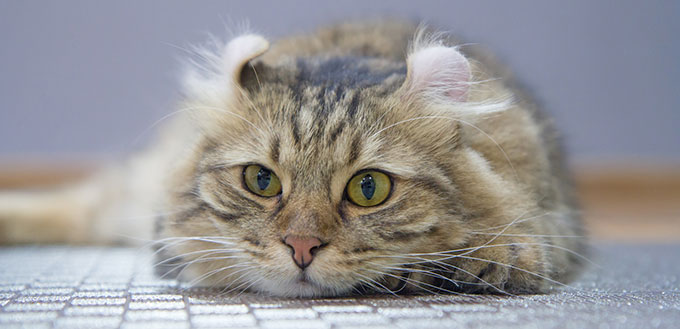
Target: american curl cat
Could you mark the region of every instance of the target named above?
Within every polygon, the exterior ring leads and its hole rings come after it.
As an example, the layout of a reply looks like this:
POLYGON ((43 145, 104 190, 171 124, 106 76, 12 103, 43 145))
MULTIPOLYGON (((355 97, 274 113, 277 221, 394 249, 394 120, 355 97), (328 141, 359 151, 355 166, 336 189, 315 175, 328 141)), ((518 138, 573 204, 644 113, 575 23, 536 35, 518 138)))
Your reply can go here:
POLYGON ((541 293, 569 281, 580 270, 586 241, 560 151, 557 135, 549 120, 511 83, 508 75, 485 56, 456 45, 449 37, 404 23, 384 22, 331 26, 310 35, 287 38, 272 43, 257 34, 240 35, 212 50, 197 50, 199 61, 186 73, 184 95, 179 109, 171 114, 157 141, 147 150, 76 185, 49 191, 0 193, 0 240, 4 243, 114 243, 135 237, 155 244, 159 271, 190 283, 283 296, 317 297, 373 293, 541 293))

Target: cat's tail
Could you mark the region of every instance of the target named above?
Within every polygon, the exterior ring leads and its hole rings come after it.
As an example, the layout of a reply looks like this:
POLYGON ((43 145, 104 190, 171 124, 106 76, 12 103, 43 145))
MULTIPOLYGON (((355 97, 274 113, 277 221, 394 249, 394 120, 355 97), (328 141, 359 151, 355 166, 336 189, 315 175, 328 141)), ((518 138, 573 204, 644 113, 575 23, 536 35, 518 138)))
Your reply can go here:
POLYGON ((144 218, 138 214, 145 211, 138 208, 139 203, 129 202, 139 197, 131 192, 130 180, 124 168, 109 168, 100 171, 81 182, 61 187, 41 190, 0 191, 0 244, 51 243, 86 244, 113 244, 148 239, 153 218, 144 218))
POLYGON ((95 207, 98 191, 88 191, 85 183, 81 186, 74 186, 64 187, 52 190, 28 191, 6 191, 0 192, 0 243, 6 244, 27 243, 85 243, 90 242, 90 221, 92 211, 95 207))

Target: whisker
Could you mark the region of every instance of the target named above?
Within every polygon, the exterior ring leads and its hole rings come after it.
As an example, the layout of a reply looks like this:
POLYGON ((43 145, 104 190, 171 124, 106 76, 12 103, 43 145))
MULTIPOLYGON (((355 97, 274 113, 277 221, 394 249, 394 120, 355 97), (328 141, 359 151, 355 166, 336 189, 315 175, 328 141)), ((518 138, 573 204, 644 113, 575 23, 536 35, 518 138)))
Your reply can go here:
POLYGON ((214 252, 204 255, 192 260, 181 263, 167 265, 172 266, 175 270, 180 267, 182 268, 177 275, 178 277, 188 268, 192 265, 202 263, 222 261, 233 259, 243 259, 244 257, 240 255, 224 256, 213 256, 220 253, 217 252, 214 252))
MULTIPOLYGON (((557 238, 585 238, 585 236, 573 235, 551 235, 529 234, 502 234, 499 236, 516 237, 536 237, 557 238)), ((472 232, 471 232, 470 234, 479 235, 495 235, 495 233, 472 232)))
POLYGON ((156 244, 163 244, 164 242, 175 241, 171 243, 194 242, 203 242, 226 245, 234 244, 233 240, 238 240, 235 238, 219 236, 185 236, 183 237, 172 237, 156 240, 150 242, 151 245, 156 244))
MULTIPOLYGON (((439 278, 443 280, 447 281, 453 284, 457 287, 459 287, 459 282, 434 272, 422 269, 414 268, 401 267, 390 265, 391 266, 386 266, 375 263, 370 264, 381 266, 381 268, 386 269, 405 272, 420 273, 432 277, 439 278)), ((405 263, 401 265, 410 265, 410 263, 405 263)))
POLYGON ((194 106, 193 109, 198 109, 213 110, 227 114, 232 115, 244 121, 259 132, 260 132, 261 136, 266 136, 263 131, 252 122, 248 120, 244 117, 234 112, 223 109, 217 107, 201 106, 194 106))
MULTIPOLYGON (((273 128, 271 125, 271 120, 265 120, 261 112, 262 112, 256 105, 248 95, 246 91, 239 87, 239 90, 241 90, 241 94, 246 102, 250 105, 251 109, 252 107, 260 119, 262 123, 266 124, 266 128, 268 129, 270 133, 273 133, 273 128)), ((261 87, 259 78, 256 71, 254 65, 253 67, 253 71, 255 75, 256 80, 258 84, 261 87)))
MULTIPOLYGON (((377 281, 361 274, 359 273, 354 273, 352 274, 357 275, 372 283, 371 286, 374 287, 376 285, 383 289, 382 290, 387 292, 395 296, 398 296, 395 292, 386 287, 377 281)), ((381 291, 381 289, 376 289, 377 291, 381 291)))
POLYGON ((241 279, 250 275, 252 273, 248 272, 253 268, 251 265, 240 270, 228 273, 227 275, 223 277, 221 281, 224 282, 228 278, 236 274, 241 273, 241 275, 234 279, 229 279, 229 284, 225 286, 222 292, 225 292, 226 294, 230 294, 234 291, 245 285, 250 286, 248 281, 241 282, 240 281, 241 279), (227 289, 237 282, 240 284, 232 288, 227 291, 227 289))
POLYGON ((417 253, 407 254, 405 255, 420 256, 436 255, 449 256, 452 258, 459 256, 467 255, 470 251, 460 255, 452 254, 452 253, 461 251, 483 249, 481 248, 487 248, 509 246, 517 246, 530 245, 541 246, 558 249, 562 250, 590 263, 590 264, 599 268, 602 266, 592 261, 586 257, 574 251, 564 247, 543 243, 531 243, 515 242, 513 243, 506 243, 502 244, 488 245, 478 247, 460 248, 462 249, 443 251, 439 252, 425 253, 417 253))
POLYGON ((371 139, 388 129, 392 128, 398 125, 418 120, 433 119, 442 119, 459 122, 467 125, 473 128, 482 134, 495 144, 495 145, 502 154, 509 165, 516 179, 519 181, 519 175, 516 170, 513 164, 508 155, 500 144, 496 140, 483 130, 475 125, 471 123, 461 119, 457 119, 443 116, 433 115, 428 116, 423 116, 411 118, 399 121, 393 124, 391 124, 379 130, 368 138, 371 139))
MULTIPOLYGON (((236 296, 236 297, 240 297, 240 296, 254 285, 258 283, 264 279, 261 277, 253 281, 247 286, 242 289, 241 290, 236 296)), ((226 293, 231 293, 229 292, 228 292, 226 293)))
MULTIPOLYGON (((230 294, 235 291, 243 287, 245 287, 239 293, 239 295, 252 285, 247 278, 253 275, 250 271, 255 267, 251 266, 246 268, 233 272, 223 278, 223 281, 227 279, 230 276, 232 276, 238 273, 243 272, 238 278, 228 280, 231 282, 223 289, 225 290, 230 287, 235 283, 240 282, 238 285, 226 291, 226 294, 230 294), (245 281, 239 281, 245 277, 245 281)), ((259 278, 257 281, 261 280, 263 278, 259 278)))
POLYGON ((436 291, 441 291, 443 291, 451 294, 462 295, 461 293, 450 290, 432 285, 427 283, 416 280, 414 280, 409 277, 403 277, 395 275, 390 273, 378 271, 367 269, 367 270, 383 276, 389 276, 395 278, 399 280, 404 280, 416 286, 425 291, 434 295, 439 295, 436 291), (437 290, 433 291, 421 286, 424 285, 432 288, 437 290))
MULTIPOLYGON (((461 271, 474 277, 505 294, 514 296, 514 295, 504 291, 501 289, 489 283, 475 275, 455 265, 443 262, 439 259, 435 260, 430 260, 425 258, 417 257, 413 257, 414 259, 423 259, 418 262, 410 262, 402 264, 404 265, 411 265, 427 263, 435 263, 461 271)), ((484 259, 475 257, 465 256, 455 256, 451 257, 446 257, 446 259, 460 258, 483 261, 500 265, 508 267, 519 270, 546 280, 552 282, 568 287, 567 285, 554 280, 537 273, 526 270, 513 265, 503 263, 484 259)), ((473 283, 461 281, 462 283, 471 284, 473 283)))
POLYGON ((502 266, 508 267, 540 278, 545 280, 567 288, 576 289, 566 284, 552 279, 548 277, 535 272, 530 271, 513 265, 486 259, 475 257, 466 256, 462 256, 459 258, 481 261, 502 266))
POLYGON ((161 261, 151 265, 154 266, 154 267, 160 265, 170 262, 174 260, 197 254, 205 253, 207 252, 211 254, 221 253, 222 252, 226 253, 239 252, 243 251, 243 249, 202 249, 200 250, 194 251, 180 254, 167 258, 161 261))
POLYGON ((168 264, 167 266, 172 266, 172 268, 166 271, 160 278, 162 279, 176 271, 179 267, 180 268, 179 272, 175 275, 178 279, 182 275, 187 268, 196 263, 200 263, 204 259, 208 257, 219 253, 217 250, 212 252, 207 252, 207 254, 198 257, 192 260, 188 260, 183 262, 177 263, 168 264))
MULTIPOLYGON (((217 241, 213 239, 220 237, 174 237, 172 238, 167 238, 154 241, 150 242, 149 246, 156 244, 162 244, 162 247, 160 247, 151 254, 151 256, 155 256, 159 253, 169 248, 173 247, 182 243, 193 242, 205 242, 223 245, 225 246, 234 245, 234 243, 230 241, 217 241), (170 241, 174 241, 175 242, 164 244, 162 242, 170 241)), ((232 238, 224 238, 230 240, 232 238)))
POLYGON ((509 224, 496 234, 489 240, 481 246, 471 250, 467 251, 462 254, 463 255, 469 254, 474 252, 480 248, 485 246, 489 244, 495 240, 499 237, 499 234, 503 234, 512 225, 518 220, 526 214, 530 210, 526 210, 521 214, 514 219, 509 224))
POLYGON ((132 145, 136 145, 144 135, 146 135, 149 131, 153 129, 162 122, 178 114, 196 111, 199 110, 210 110, 215 111, 234 116, 242 120, 258 131, 260 132, 261 136, 266 136, 262 130, 253 123, 241 115, 231 111, 222 108, 207 106, 193 106, 189 107, 181 108, 165 115, 156 121, 146 128, 133 140, 132 145))
POLYGON ((177 277, 180 277, 190 266, 198 263, 202 263, 210 261, 224 260, 231 259, 239 259, 237 258, 248 259, 244 256, 240 255, 235 255, 215 257, 209 257, 221 252, 213 252, 199 257, 190 261, 179 264, 176 265, 174 269, 177 269, 178 267, 182 267, 178 273, 177 272, 177 277))
POLYGON ((372 282, 362 278, 356 278, 359 283, 360 281, 361 285, 362 286, 357 286, 353 287, 353 290, 358 292, 362 295, 364 295, 359 288, 361 288, 365 289, 364 293, 379 292, 383 291, 383 289, 379 288, 377 285, 372 282))
MULTIPOLYGON (((436 263, 440 265, 446 266, 457 270, 467 274, 475 278, 480 281, 487 286, 488 286, 498 291, 503 294, 509 295, 510 296, 514 296, 514 295, 507 292, 502 289, 499 288, 476 275, 472 273, 457 266, 450 264, 441 262, 437 260, 433 261, 430 262, 435 263, 436 263)), ((452 283, 458 287, 458 284, 452 280, 452 279, 441 276, 440 278, 445 279, 452 283)), ((406 265, 408 264, 403 264, 406 265)), ((462 282, 465 283, 467 282, 462 282)))
POLYGON ((229 242, 238 238, 222 236, 177 236, 175 237, 170 237, 154 240, 150 242, 154 243, 158 243, 175 240, 189 240, 196 241, 194 240, 202 241, 218 243, 229 242), (225 241, 219 241, 219 239, 227 240, 225 241))
MULTIPOLYGON (((455 280, 438 273, 421 269, 393 267, 389 267, 390 269, 401 270, 408 272, 414 272, 421 273, 428 276, 442 279, 453 284, 457 287, 460 287, 460 284, 473 285, 485 286, 494 285, 482 280, 484 282, 474 282, 459 280, 455 280)), ((459 269, 455 265, 443 263, 451 267, 455 269, 459 269)), ((447 268, 442 268, 441 264, 437 264, 442 270, 451 271, 447 268)), ((410 265, 413 263, 405 263, 402 265, 410 265)), ((498 288, 494 286, 495 289, 499 289, 498 288)))
MULTIPOLYGON (((211 276, 212 276, 218 273, 232 268, 247 267, 251 266, 252 265, 246 262, 247 263, 240 263, 218 268, 207 272, 191 281, 187 284, 191 287, 195 286, 195 285, 211 276)), ((244 270, 245 269, 243 269, 235 271, 230 273, 234 274, 238 273, 244 270)))
POLYGON ((524 222, 531 220, 540 218, 547 215, 551 214, 553 212, 548 211, 538 215, 524 218, 520 220, 515 221, 510 223, 484 228, 473 232, 483 232, 499 228, 501 228, 524 222))

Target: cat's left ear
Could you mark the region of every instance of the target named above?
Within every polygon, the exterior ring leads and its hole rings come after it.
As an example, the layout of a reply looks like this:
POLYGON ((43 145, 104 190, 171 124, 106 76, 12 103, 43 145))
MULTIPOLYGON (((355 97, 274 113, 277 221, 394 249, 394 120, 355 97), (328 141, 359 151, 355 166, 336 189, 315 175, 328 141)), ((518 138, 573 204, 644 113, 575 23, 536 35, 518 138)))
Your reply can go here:
POLYGON ((466 102, 471 78, 471 67, 467 59, 456 48, 436 44, 416 48, 407 58, 407 77, 403 86, 407 96, 423 96, 428 100, 448 103, 455 102, 466 102))
POLYGON ((199 55, 208 61, 206 66, 200 65, 191 65, 184 78, 184 86, 187 94, 201 99, 206 102, 214 102, 218 104, 231 97, 236 90, 241 86, 240 76, 247 64, 267 51, 270 43, 263 37, 255 34, 245 34, 235 38, 215 52, 211 50, 199 50, 199 55))
POLYGON ((247 34, 232 39, 224 48, 221 55, 222 63, 221 63, 224 76, 237 85, 240 84, 240 77, 244 67, 250 61, 265 53, 269 47, 269 43, 264 37, 254 34, 247 34))

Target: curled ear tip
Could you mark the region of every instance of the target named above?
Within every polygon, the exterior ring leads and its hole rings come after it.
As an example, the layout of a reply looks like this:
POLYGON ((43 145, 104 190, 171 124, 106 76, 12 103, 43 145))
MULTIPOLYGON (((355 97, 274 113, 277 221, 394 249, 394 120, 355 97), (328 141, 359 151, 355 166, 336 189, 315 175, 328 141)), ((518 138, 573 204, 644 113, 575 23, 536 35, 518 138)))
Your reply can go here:
POLYGON ((438 46, 433 46, 419 49, 412 53, 411 56, 416 57, 424 57, 433 59, 438 58, 444 58, 460 60, 461 61, 466 60, 465 56, 455 47, 449 47, 441 45, 436 45, 438 46))
POLYGON ((222 53, 222 63, 224 72, 226 76, 230 76, 234 81, 238 80, 238 77, 244 65, 249 61, 261 55, 269 49, 269 43, 265 38, 260 35, 254 34, 245 34, 237 37, 228 42, 222 53))
POLYGON ((245 34, 236 37, 229 42, 229 47, 233 46, 244 47, 251 49, 265 50, 269 47, 269 43, 267 39, 260 35, 256 34, 245 34))
POLYGON ((239 63, 242 59, 249 60, 262 54, 269 48, 269 43, 265 38, 260 35, 254 34, 245 34, 237 37, 228 42, 223 51, 223 56, 231 61, 236 58, 239 63))
MULTIPOLYGON (((409 56, 408 61, 409 68, 413 74, 422 76, 420 78, 425 78, 434 73, 440 73, 445 72, 468 75, 470 74, 470 64, 467 58, 459 51, 454 47, 449 47, 441 45, 436 45, 419 49, 415 51, 409 56)), ((458 76, 457 78, 461 78, 468 79, 465 76, 458 76)))
POLYGON ((259 34, 253 33, 244 33, 246 34, 242 34, 235 37, 234 40, 240 39, 244 40, 247 39, 251 39, 255 40, 256 39, 260 40, 265 40, 263 36, 259 34))
POLYGON ((442 98, 451 101, 461 102, 466 100, 469 83, 471 76, 471 69, 470 64, 466 57, 455 48, 437 44, 424 47, 417 49, 408 57, 408 77, 405 83, 408 87, 410 92, 423 92, 428 95, 436 95, 436 98, 442 98))

